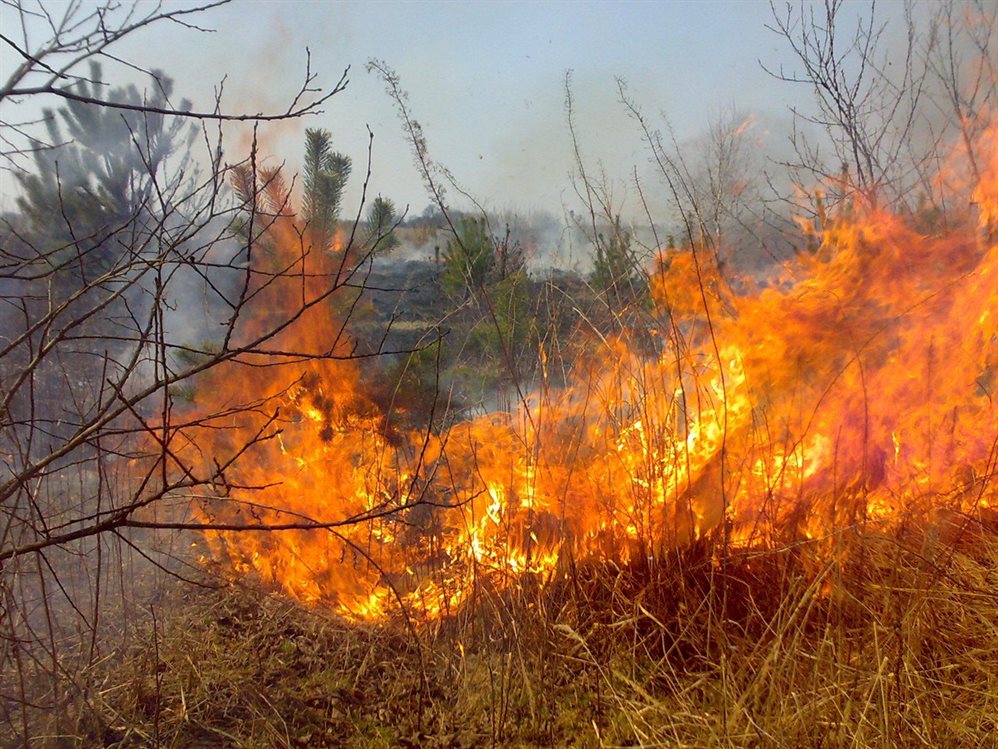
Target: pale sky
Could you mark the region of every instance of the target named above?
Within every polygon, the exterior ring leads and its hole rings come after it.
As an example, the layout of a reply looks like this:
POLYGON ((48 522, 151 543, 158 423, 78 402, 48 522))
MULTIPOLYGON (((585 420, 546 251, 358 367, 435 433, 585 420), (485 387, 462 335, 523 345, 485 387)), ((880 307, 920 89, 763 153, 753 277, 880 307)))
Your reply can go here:
MULTIPOLYGON (((577 208, 569 178, 572 162, 564 104, 564 74, 573 71, 579 135, 586 154, 620 184, 622 197, 635 165, 644 174, 647 158, 638 130, 617 101, 616 76, 627 80, 632 96, 658 125, 667 117, 681 141, 696 135, 724 110, 755 116, 768 133, 769 123, 788 122, 787 103, 808 100, 808 91, 770 78, 760 65, 792 64, 785 41, 765 27, 773 18, 766 0, 731 2, 370 2, 309 2, 305 0, 240 0, 205 14, 198 23, 216 30, 206 35, 171 24, 140 32, 118 48, 117 54, 146 68, 160 68, 176 80, 176 93, 209 108, 214 87, 226 75, 225 110, 283 109, 300 86, 308 46, 319 84, 331 88, 347 65, 352 66, 348 89, 327 103, 324 114, 265 132, 266 150, 295 170, 300 163, 304 127, 323 127, 333 131, 336 148, 355 160, 348 200, 358 197, 367 148, 367 125, 375 134, 372 187, 418 215, 429 202, 391 102, 378 78, 364 69, 368 59, 379 58, 395 69, 408 93, 412 114, 422 123, 432 157, 449 169, 462 186, 490 208, 519 210, 577 208)), ((881 3, 880 16, 901 13, 901 2, 881 3)), ((232 161, 241 155, 235 138, 228 143, 232 161)), ((2 9, 4 26, 10 28, 11 11, 2 9)), ((12 59, 5 49, 2 59, 6 73, 12 59)), ((44 2, 54 12, 66 2, 44 2)), ((127 70, 105 77, 123 81, 127 70)))

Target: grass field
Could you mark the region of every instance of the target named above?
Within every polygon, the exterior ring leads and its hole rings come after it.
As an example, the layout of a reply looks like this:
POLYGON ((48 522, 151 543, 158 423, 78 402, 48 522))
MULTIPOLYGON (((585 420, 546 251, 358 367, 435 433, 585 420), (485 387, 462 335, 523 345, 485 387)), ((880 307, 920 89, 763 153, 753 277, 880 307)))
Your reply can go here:
POLYGON ((993 519, 949 519, 950 527, 888 536, 853 529, 838 539, 835 556, 823 558, 807 546, 750 554, 733 554, 722 563, 703 546, 647 565, 620 568, 606 562, 571 569, 557 579, 496 594, 483 589, 456 617, 423 624, 401 621, 356 625, 258 589, 233 585, 214 590, 183 588, 169 604, 160 603, 158 621, 82 676, 88 687, 68 700, 67 709, 53 718, 51 743, 94 746, 371 747, 583 746, 588 747, 994 747, 998 730, 998 530, 993 519))

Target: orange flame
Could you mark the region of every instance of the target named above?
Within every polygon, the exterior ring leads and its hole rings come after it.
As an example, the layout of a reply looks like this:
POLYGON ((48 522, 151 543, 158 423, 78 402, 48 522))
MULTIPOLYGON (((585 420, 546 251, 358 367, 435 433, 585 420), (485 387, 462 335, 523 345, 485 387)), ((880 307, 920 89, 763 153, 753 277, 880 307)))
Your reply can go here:
MULTIPOLYGON (((358 362, 338 358, 349 353, 340 294, 322 297, 344 269, 343 250, 307 253, 285 217, 269 231, 270 254, 257 260, 242 335, 247 342, 277 324, 282 331, 203 382, 200 411, 213 416, 191 440, 216 461, 231 460, 223 487, 199 506, 204 520, 228 524, 296 526, 279 532, 209 532, 211 551, 240 572, 252 572, 302 600, 327 603, 349 617, 379 618, 402 606, 435 617, 471 597, 478 583, 504 587, 529 574, 547 577, 567 558, 610 558, 626 562, 723 531, 731 544, 769 547, 804 538, 819 539, 856 522, 884 527, 943 510, 980 514, 995 503, 994 470, 998 422, 994 400, 998 330, 998 245, 987 231, 998 219, 998 148, 981 147, 989 156, 973 192, 983 233, 968 225, 930 236, 915 231, 910 220, 857 203, 821 228, 823 244, 815 254, 803 254, 761 289, 746 278, 736 294, 707 257, 689 250, 663 252, 652 280, 652 295, 667 331, 657 356, 639 352, 624 336, 603 342, 601 350, 577 365, 572 386, 556 390, 541 388, 513 416, 487 415, 437 434, 399 429, 364 394, 358 362)), ((996 145, 996 130, 990 128, 983 144, 996 145)))

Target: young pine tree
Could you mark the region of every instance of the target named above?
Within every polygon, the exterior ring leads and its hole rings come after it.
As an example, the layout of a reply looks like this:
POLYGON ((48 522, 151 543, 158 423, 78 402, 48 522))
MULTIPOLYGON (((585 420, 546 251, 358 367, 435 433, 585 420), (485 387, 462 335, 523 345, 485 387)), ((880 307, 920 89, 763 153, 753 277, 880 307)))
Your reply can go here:
POLYGON ((303 201, 304 217, 307 224, 310 239, 315 246, 327 247, 331 244, 339 216, 343 192, 352 167, 350 157, 332 150, 332 137, 329 130, 310 128, 306 130, 306 142, 304 166, 304 194, 303 201))

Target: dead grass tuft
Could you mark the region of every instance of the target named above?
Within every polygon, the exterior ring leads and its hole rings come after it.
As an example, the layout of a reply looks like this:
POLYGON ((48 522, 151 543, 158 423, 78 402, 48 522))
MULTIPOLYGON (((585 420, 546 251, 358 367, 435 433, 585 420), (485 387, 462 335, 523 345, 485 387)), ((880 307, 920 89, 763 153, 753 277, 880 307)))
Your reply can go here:
POLYGON ((703 548, 629 567, 587 565, 546 586, 525 585, 512 595, 479 594, 474 609, 421 628, 416 637, 400 625, 358 626, 267 593, 234 587, 214 592, 188 588, 143 640, 101 662, 88 676, 93 689, 54 720, 52 746, 283 747, 669 746, 682 747, 993 747, 998 726, 998 531, 978 524, 958 544, 908 532, 892 538, 853 532, 838 539, 835 555, 820 557, 808 546, 720 559, 703 548))

